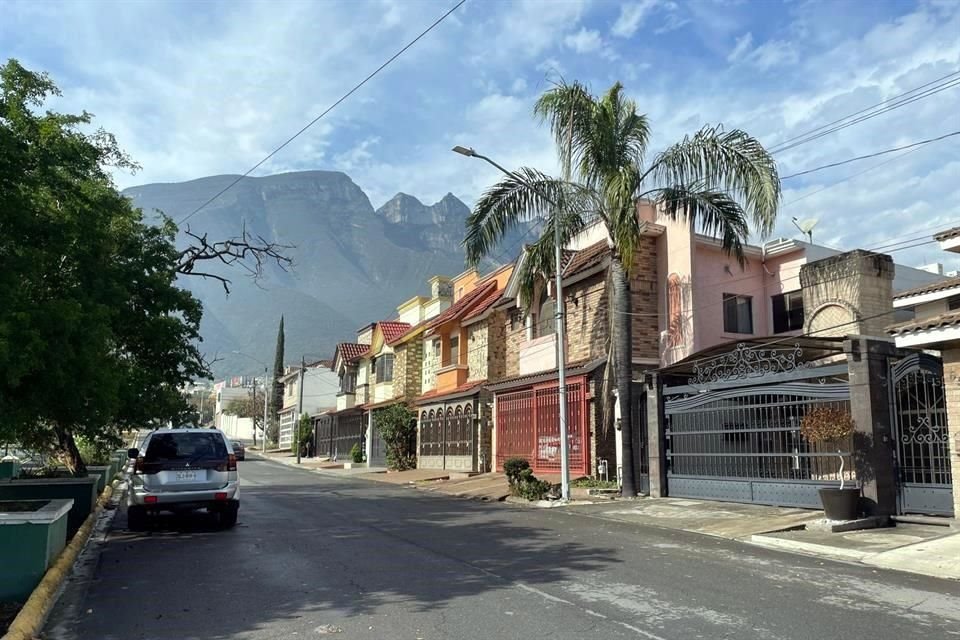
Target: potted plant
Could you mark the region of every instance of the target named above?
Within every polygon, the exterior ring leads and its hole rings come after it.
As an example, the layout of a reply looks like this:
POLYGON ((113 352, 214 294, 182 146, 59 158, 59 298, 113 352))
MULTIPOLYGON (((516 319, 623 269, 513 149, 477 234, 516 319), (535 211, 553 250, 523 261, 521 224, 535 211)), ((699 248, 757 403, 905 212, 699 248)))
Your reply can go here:
POLYGON ((844 463, 843 455, 838 446, 855 432, 855 424, 848 411, 832 407, 822 406, 809 411, 801 420, 801 433, 805 440, 813 446, 836 447, 839 460, 839 470, 840 484, 839 488, 832 487, 818 489, 826 517, 830 520, 855 520, 859 514, 858 504, 860 495, 860 487, 846 487, 843 475, 844 463))

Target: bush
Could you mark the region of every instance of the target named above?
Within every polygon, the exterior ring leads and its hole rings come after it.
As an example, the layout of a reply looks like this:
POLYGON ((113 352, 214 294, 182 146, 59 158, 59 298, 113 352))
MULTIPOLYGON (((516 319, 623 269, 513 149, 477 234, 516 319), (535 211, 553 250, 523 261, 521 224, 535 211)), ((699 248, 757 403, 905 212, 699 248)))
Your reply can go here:
POLYGON ((512 495, 533 501, 545 499, 551 491, 552 487, 551 483, 536 478, 527 460, 519 457, 506 459, 503 466, 510 485, 512 495))
POLYGON ((800 430, 803 437, 811 444, 824 443, 838 443, 849 437, 855 431, 855 424, 849 412, 844 410, 827 406, 819 406, 806 413, 801 420, 800 430))
POLYGON ((109 464, 112 456, 112 451, 119 446, 119 441, 112 442, 95 441, 79 436, 75 439, 81 457, 87 465, 100 465, 109 464))
POLYGON ((511 457, 504 461, 503 466, 505 473, 511 486, 517 483, 523 470, 529 470, 530 466, 526 459, 519 457, 511 457))
POLYGON ((377 430, 386 447, 386 455, 388 468, 392 470, 403 470, 414 468, 416 464, 416 460, 413 449, 416 445, 416 417, 407 406, 401 403, 374 412, 374 426, 377 430))
POLYGON ((362 463, 364 460, 364 452, 362 448, 359 443, 355 443, 350 451, 350 457, 353 463, 362 463))
POLYGON ((572 482, 571 486, 579 488, 617 489, 619 488, 618 482, 614 480, 602 480, 595 478, 581 478, 572 482))

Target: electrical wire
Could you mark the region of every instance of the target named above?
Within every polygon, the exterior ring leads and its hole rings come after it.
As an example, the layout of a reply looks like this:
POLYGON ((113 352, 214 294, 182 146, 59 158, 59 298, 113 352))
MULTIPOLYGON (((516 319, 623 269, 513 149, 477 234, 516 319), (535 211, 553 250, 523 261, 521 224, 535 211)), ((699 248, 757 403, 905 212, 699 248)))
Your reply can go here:
POLYGON ((195 215, 208 206, 287 146, 362 87, 436 27, 467 1, 459 0, 459 1, 403 47, 312 120, 253 166, 179 221, 177 225, 181 225, 195 215))

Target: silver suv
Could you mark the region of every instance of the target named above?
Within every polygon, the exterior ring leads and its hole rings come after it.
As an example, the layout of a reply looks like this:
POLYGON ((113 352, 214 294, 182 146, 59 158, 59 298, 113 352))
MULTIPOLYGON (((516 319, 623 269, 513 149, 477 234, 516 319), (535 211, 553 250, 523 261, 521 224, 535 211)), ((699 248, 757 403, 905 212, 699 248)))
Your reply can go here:
POLYGON ((187 511, 203 509, 216 514, 220 525, 226 529, 236 524, 239 506, 239 483, 236 458, 229 442, 222 432, 212 429, 183 428, 179 429, 162 429, 151 432, 142 443, 142 449, 132 448, 128 453, 135 462, 128 498, 128 524, 131 529, 141 529, 145 526, 148 513, 164 511, 187 511))

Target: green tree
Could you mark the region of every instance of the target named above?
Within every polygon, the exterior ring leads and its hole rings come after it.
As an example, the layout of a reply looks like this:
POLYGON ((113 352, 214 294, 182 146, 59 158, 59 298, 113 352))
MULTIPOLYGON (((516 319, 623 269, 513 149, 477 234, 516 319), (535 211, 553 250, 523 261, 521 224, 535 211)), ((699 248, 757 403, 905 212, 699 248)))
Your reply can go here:
POLYGON ((263 411, 262 402, 257 402, 252 393, 246 397, 233 399, 225 406, 225 413, 235 415, 242 418, 252 418, 254 422, 254 433, 262 427, 263 411))
POLYGON ((724 131, 721 126, 707 126, 648 159, 649 123, 645 115, 639 114, 635 102, 625 97, 619 81, 601 96, 595 96, 579 83, 561 85, 544 92, 533 109, 536 116, 550 125, 566 175, 560 180, 531 168, 521 168, 485 191, 467 220, 464 244, 469 262, 475 264, 494 249, 505 233, 521 221, 544 217, 543 235, 531 246, 524 267, 522 301, 529 305, 538 279, 554 274, 554 229, 558 227, 564 244, 587 226, 599 220, 606 228, 611 248, 611 301, 613 337, 609 357, 620 399, 623 440, 624 495, 636 495, 633 455, 634 419, 632 415, 632 347, 629 273, 645 227, 636 212, 637 201, 649 201, 671 218, 688 220, 703 232, 718 236, 725 250, 743 262, 743 247, 751 222, 762 235, 771 232, 779 206, 781 190, 775 161, 756 139, 741 130, 724 131))
POLYGON ((399 403, 377 410, 374 414, 374 425, 386 446, 386 453, 388 468, 396 470, 403 470, 415 467, 416 416, 405 404, 399 403))
POLYGON ((284 374, 284 343, 285 339, 284 330, 284 319, 281 315, 277 336, 274 365, 272 394, 269 400, 269 411, 270 415, 269 430, 269 441, 278 443, 279 433, 279 412, 283 407, 284 385, 280 381, 284 374))
POLYGON ((86 471, 76 440, 119 446, 121 431, 180 420, 190 412, 180 388, 188 381, 208 374, 197 347, 201 305, 191 294, 175 285, 180 254, 174 246, 175 225, 167 219, 156 225, 145 224, 141 212, 115 189, 109 170, 137 168, 119 148, 113 136, 101 130, 85 134, 90 114, 73 115, 41 110, 47 100, 60 92, 47 75, 30 72, 13 59, 0 68, 0 353, 0 439, 54 452, 77 474, 86 471))
POLYGON ((297 428, 298 428, 297 441, 299 444, 301 456, 306 456, 310 454, 312 447, 314 436, 314 432, 313 423, 311 417, 308 413, 303 413, 300 418, 297 428))

